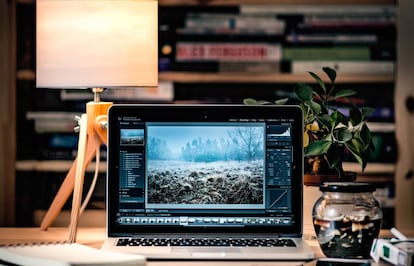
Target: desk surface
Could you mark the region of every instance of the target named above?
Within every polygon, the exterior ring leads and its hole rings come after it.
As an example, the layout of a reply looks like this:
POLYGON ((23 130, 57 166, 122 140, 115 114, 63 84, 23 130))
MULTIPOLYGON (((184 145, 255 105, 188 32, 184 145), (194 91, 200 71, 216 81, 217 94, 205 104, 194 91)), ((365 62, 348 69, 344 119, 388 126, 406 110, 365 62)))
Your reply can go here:
MULTIPOLYGON (((16 244, 44 243, 59 242, 63 242, 67 240, 69 235, 69 228, 50 228, 46 231, 44 231, 39 228, 6 228, 0 228, 0 246, 16 244)), ((284 265, 303 265, 299 262, 272 262, 252 261, 248 262, 232 261, 228 262, 206 261, 177 261, 173 262, 163 261, 151 261, 146 264, 149 266, 174 265, 192 265, 196 266, 209 265, 229 265, 234 266, 238 265, 242 266, 246 265, 255 266, 284 265)), ((86 245, 99 249, 106 236, 105 232, 105 228, 79 228, 77 236, 77 242, 86 245)), ((321 256, 321 251, 316 240, 312 239, 307 241, 310 245, 315 250, 316 256, 321 256)), ((389 265, 384 263, 378 264, 373 263, 372 265, 389 265)), ((381 233, 387 235, 386 231, 381 233)))

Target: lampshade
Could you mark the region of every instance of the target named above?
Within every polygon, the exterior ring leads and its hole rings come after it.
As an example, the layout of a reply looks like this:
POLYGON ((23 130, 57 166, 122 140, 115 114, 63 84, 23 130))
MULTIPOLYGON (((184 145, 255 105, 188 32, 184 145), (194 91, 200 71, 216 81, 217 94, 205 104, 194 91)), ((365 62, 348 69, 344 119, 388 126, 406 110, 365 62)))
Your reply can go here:
POLYGON ((106 88, 123 87, 156 86, 158 81, 158 2, 154 0, 36 0, 36 86, 43 88, 88 88, 101 87, 106 88))

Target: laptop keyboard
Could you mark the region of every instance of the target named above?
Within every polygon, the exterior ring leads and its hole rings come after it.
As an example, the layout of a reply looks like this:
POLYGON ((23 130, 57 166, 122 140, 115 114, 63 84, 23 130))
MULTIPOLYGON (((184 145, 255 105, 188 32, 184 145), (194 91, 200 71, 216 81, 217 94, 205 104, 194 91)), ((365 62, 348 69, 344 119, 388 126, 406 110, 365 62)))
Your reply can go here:
POLYGON ((117 241, 117 246, 219 246, 248 247, 295 247, 296 245, 292 239, 274 239, 258 238, 254 239, 234 238, 225 239, 219 238, 159 238, 152 239, 140 238, 124 238, 117 241))

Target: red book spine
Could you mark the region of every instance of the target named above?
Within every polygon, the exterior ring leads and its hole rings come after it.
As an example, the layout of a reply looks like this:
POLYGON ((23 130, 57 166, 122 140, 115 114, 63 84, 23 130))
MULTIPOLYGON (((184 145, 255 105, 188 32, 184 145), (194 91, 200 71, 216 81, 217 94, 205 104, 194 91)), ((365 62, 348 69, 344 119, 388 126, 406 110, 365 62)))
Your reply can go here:
POLYGON ((177 43, 176 61, 256 61, 260 60, 271 61, 279 61, 281 58, 281 49, 280 45, 274 44, 235 43, 177 43))

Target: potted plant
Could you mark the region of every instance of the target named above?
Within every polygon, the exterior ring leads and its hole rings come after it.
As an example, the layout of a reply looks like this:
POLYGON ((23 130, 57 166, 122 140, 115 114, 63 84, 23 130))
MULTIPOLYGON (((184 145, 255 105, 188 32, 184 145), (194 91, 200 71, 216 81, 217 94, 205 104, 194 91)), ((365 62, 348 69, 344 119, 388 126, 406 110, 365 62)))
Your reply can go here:
MULTIPOLYGON (((335 70, 327 66, 322 69, 330 82, 325 82, 319 75, 313 72, 308 72, 315 81, 317 85, 312 85, 300 82, 294 91, 298 102, 302 109, 304 114, 304 168, 305 176, 304 181, 305 185, 318 185, 325 181, 331 181, 335 179, 344 180, 348 179, 355 180, 356 175, 345 172, 343 168, 343 162, 344 154, 347 153, 354 157, 361 166, 362 172, 367 164, 367 158, 374 148, 371 133, 366 123, 368 115, 372 113, 374 109, 367 107, 358 108, 349 97, 357 94, 354 90, 338 88, 335 83, 337 74, 335 70)), ((244 104, 285 104, 289 99, 280 99, 274 102, 262 101, 249 98, 244 100, 244 104)))
MULTIPOLYGON (((335 83, 337 73, 333 68, 323 67, 327 82, 314 72, 308 72, 316 83, 311 85, 303 83, 298 84, 294 91, 297 102, 302 108, 304 116, 304 202, 303 209, 304 227, 314 227, 316 235, 323 251, 328 256, 335 256, 339 251, 345 257, 351 254, 349 250, 368 250, 360 245, 358 241, 348 247, 346 242, 343 247, 329 245, 333 242, 338 243, 336 232, 343 232, 333 226, 332 220, 321 225, 318 214, 319 206, 328 204, 319 204, 323 198, 319 187, 322 183, 331 185, 335 187, 346 187, 348 192, 354 193, 362 189, 351 190, 357 187, 365 187, 361 183, 348 183, 356 180, 356 174, 344 171, 343 166, 344 154, 349 154, 360 164, 363 172, 366 167, 369 155, 374 149, 371 133, 366 123, 368 116, 375 110, 368 107, 357 108, 350 97, 356 94, 354 90, 338 88, 335 83), (329 181, 348 181, 344 183, 324 183, 329 181), (348 253, 342 253, 345 248, 348 253)), ((245 99, 244 104, 285 104, 289 99, 281 99, 274 102, 260 101, 253 99, 245 99)), ((358 232, 373 230, 379 231, 379 222, 373 228, 369 227, 364 224, 358 232)), ((372 239, 364 239, 363 243, 371 243, 372 239)), ((336 208, 335 204, 331 204, 332 208, 336 208)), ((337 214, 339 210, 331 213, 337 214)), ((341 205, 346 205, 342 200, 341 205)))

